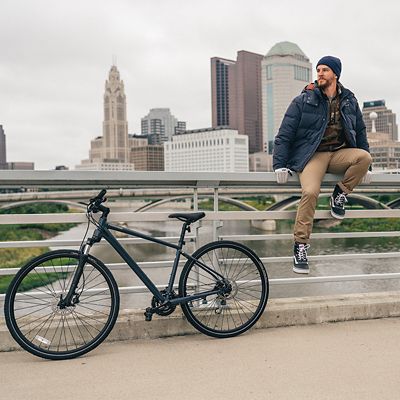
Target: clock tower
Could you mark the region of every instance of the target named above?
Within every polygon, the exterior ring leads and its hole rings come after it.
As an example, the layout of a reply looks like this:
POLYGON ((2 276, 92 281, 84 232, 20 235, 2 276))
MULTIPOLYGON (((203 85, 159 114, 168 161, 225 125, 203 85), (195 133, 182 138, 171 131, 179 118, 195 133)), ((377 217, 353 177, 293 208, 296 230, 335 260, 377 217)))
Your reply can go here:
POLYGON ((103 159, 109 162, 129 162, 128 157, 128 127, 126 115, 126 98, 124 90, 124 84, 120 77, 117 67, 113 65, 109 73, 109 79, 105 82, 104 105, 103 138, 103 159))

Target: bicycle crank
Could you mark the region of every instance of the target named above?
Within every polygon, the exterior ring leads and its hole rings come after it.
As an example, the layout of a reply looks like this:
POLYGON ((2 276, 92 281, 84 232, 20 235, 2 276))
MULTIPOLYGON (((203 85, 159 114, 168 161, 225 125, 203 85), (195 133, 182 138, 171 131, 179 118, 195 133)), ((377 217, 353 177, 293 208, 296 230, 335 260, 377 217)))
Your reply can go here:
POLYGON ((153 296, 151 303, 151 306, 154 312, 158 315, 163 316, 167 316, 171 314, 175 311, 176 307, 176 305, 172 305, 168 303, 168 299, 169 300, 173 298, 177 296, 176 295, 174 291, 171 293, 167 294, 166 290, 162 290, 160 293, 165 296, 165 301, 167 302, 162 303, 156 298, 153 296))

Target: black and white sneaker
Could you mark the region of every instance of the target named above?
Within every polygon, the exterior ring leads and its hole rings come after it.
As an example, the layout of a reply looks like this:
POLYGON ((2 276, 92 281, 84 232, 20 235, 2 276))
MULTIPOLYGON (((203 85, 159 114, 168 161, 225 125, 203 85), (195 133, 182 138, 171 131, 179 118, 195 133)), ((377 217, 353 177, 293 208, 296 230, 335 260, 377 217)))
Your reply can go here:
POLYGON ((308 274, 309 272, 309 268, 307 256, 307 251, 310 247, 310 245, 301 243, 295 242, 294 246, 293 267, 293 272, 301 274, 308 274))
POLYGON ((340 188, 338 185, 336 185, 333 193, 330 198, 331 215, 335 218, 338 219, 343 219, 345 215, 345 205, 348 201, 346 195, 340 188))

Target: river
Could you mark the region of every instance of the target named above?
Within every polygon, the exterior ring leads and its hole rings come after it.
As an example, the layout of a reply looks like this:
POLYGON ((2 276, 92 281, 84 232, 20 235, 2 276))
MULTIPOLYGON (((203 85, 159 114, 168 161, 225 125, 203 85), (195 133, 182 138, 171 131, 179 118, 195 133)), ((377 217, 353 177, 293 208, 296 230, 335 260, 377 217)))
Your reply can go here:
MULTIPOLYGON (((353 282, 323 283, 316 283, 301 285, 292 284, 271 286, 270 298, 312 296, 351 293, 400 290, 400 281, 393 280, 376 280, 353 282)), ((361 239, 320 239, 312 241, 309 255, 386 252, 398 251, 400 244, 400 238, 363 238, 361 239)), ((395 272, 400 272, 399 259, 376 259, 329 261, 310 261, 311 272, 309 276, 317 276, 395 272)), ((142 261, 173 260, 175 251, 156 244, 132 244, 125 246, 127 250, 138 262, 142 261)), ((243 242, 250 247, 261 257, 274 257, 293 256, 293 243, 289 240, 276 240, 274 241, 249 241, 243 242)), ((129 227, 155 236, 179 236, 181 223, 173 221, 163 222, 136 222, 129 227)), ((250 221, 230 221, 225 223, 220 234, 266 234, 264 232, 252 227, 250 221)), ((121 298, 121 309, 130 308, 145 308, 150 304, 151 296, 147 294, 123 294, 121 298)), ((286 278, 300 277, 292 272, 292 262, 280 262, 265 265, 270 278, 286 278)), ((116 263, 121 262, 119 255, 109 246, 94 246, 91 253, 106 263, 116 263)), ((127 266, 126 271, 117 270, 113 272, 119 286, 132 286, 143 285, 127 266)), ((164 284, 168 281, 170 269, 152 268, 145 271, 156 284, 164 284)), ((81 225, 60 234, 56 239, 78 239, 82 237, 87 225, 81 225)), ((211 223, 204 222, 200 232, 200 243, 205 244, 212 236, 211 223)), ((292 231, 290 223, 279 223, 277 233, 288 233, 292 231)), ((194 251, 194 244, 189 242, 185 250, 189 252, 194 251)), ((324 231, 316 227, 313 232, 324 231)))

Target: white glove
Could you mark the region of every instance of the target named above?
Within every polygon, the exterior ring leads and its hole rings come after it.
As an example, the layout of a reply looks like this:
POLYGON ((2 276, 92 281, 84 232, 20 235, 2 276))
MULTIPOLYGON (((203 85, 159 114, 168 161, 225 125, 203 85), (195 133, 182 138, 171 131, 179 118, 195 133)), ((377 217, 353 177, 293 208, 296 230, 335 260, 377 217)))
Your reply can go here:
POLYGON ((288 176, 290 175, 292 176, 293 174, 291 170, 287 168, 279 168, 274 171, 276 175, 276 179, 277 183, 282 184, 287 182, 288 180, 288 176))
POLYGON ((361 183, 364 184, 370 184, 372 179, 372 173, 371 171, 367 171, 367 172, 362 179, 361 183))

